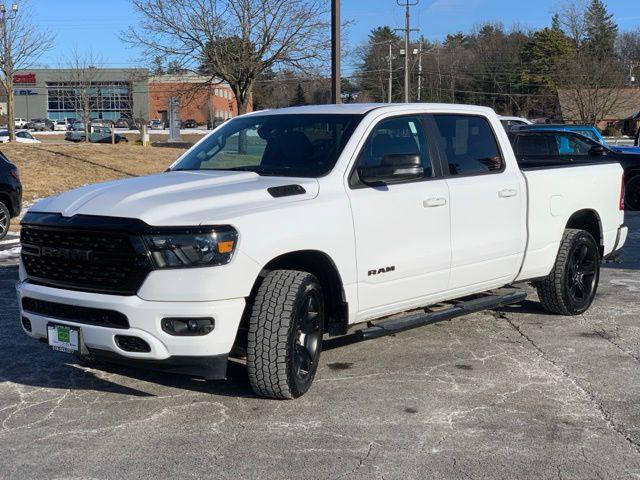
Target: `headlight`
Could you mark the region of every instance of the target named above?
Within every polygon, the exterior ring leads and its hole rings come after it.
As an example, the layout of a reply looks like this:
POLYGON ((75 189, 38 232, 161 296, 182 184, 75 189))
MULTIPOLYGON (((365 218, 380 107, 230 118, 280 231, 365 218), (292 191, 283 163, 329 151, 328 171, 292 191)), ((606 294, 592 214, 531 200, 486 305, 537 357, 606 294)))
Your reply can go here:
POLYGON ((144 237, 154 263, 157 268, 179 268, 200 267, 222 265, 229 263, 235 250, 238 236, 237 232, 233 227, 225 226, 200 229, 193 229, 183 232, 161 233, 150 235, 144 237))

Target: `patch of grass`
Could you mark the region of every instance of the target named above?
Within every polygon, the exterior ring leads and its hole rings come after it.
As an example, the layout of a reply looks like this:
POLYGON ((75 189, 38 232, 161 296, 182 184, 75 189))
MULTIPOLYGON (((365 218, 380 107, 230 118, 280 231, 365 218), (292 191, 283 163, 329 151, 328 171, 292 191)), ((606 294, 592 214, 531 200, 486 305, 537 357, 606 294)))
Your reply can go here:
POLYGON ((2 145, 1 152, 19 168, 24 191, 23 198, 28 201, 58 194, 83 185, 130 177, 162 172, 186 150, 182 148, 169 148, 136 146, 131 143, 115 145, 104 144, 25 144, 12 143, 2 145))

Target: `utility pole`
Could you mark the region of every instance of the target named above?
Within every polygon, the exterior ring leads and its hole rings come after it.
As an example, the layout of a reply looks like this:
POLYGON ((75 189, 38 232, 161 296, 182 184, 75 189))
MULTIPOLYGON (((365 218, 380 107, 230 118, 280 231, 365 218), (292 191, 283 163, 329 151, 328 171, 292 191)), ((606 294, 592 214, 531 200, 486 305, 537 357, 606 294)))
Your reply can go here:
POLYGON ((389 41, 389 55, 388 59, 389 63, 389 67, 388 90, 388 103, 392 103, 392 96, 393 74, 393 64, 392 59, 393 61, 392 52, 392 41, 389 41))
POLYGON ((337 104, 341 103, 341 88, 340 65, 340 12, 340 0, 332 0, 331 13, 331 24, 332 72, 332 103, 337 104))
POLYGON ((418 53, 419 57, 418 68, 418 84, 417 101, 420 102, 421 100, 422 75, 422 47, 423 43, 421 38, 419 45, 419 49, 418 53))
POLYGON ((404 74, 404 99, 405 103, 409 103, 410 99, 410 82, 409 59, 409 39, 411 30, 410 27, 410 6, 416 6, 419 2, 419 0, 396 0, 397 4, 405 7, 405 18, 404 41, 405 60, 404 65, 405 69, 404 74))
POLYGON ((8 34, 7 21, 15 19, 18 11, 18 4, 12 3, 11 12, 7 12, 4 2, 0 4, 0 27, 2 31, 2 46, 3 50, 2 55, 3 62, 2 69, 6 75, 7 97, 7 125, 9 133, 9 141, 15 141, 14 99, 13 82, 13 64, 11 40, 8 34))

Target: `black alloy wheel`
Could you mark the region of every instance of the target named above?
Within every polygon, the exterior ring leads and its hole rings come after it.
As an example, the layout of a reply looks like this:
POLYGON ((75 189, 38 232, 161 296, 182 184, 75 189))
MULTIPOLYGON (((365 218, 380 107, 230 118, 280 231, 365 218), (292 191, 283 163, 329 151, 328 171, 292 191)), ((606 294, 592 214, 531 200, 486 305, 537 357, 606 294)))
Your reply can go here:
POLYGON ((596 266, 599 261, 599 252, 590 244, 585 242, 578 245, 573 250, 569 259, 566 277, 567 287, 567 292, 573 305, 576 309, 581 310, 590 303, 596 280, 596 266))
POLYGON ((295 333, 292 337, 292 343, 291 350, 293 357, 293 367, 292 372, 295 376, 296 383, 301 386, 307 383, 310 377, 315 371, 316 364, 321 343, 321 323, 322 303, 321 292, 315 289, 310 289, 305 294, 305 298, 302 302, 302 306, 297 316, 295 333))
POLYGON ((3 239, 7 234, 9 230, 10 224, 10 213, 7 207, 4 203, 0 202, 0 239, 3 239))

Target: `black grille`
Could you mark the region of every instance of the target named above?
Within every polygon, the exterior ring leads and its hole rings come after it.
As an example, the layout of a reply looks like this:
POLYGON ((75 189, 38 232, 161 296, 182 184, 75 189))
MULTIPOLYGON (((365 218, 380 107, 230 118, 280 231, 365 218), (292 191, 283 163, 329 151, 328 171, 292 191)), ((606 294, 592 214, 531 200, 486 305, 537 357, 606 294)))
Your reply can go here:
POLYGON ((152 351, 148 343, 142 339, 138 337, 121 335, 116 335, 115 338, 117 344, 122 350, 130 352, 137 352, 146 353, 152 351))
POLYGON ((127 317, 123 314, 115 311, 69 305, 46 301, 26 297, 22 299, 22 306, 24 311, 52 318, 86 324, 122 329, 128 329, 129 325, 127 317))
POLYGON ((26 225, 21 230, 22 260, 30 281, 45 285, 85 291, 126 295, 132 295, 136 293, 150 270, 150 264, 145 254, 135 247, 136 238, 122 233, 77 230, 70 228, 35 227, 26 225))

